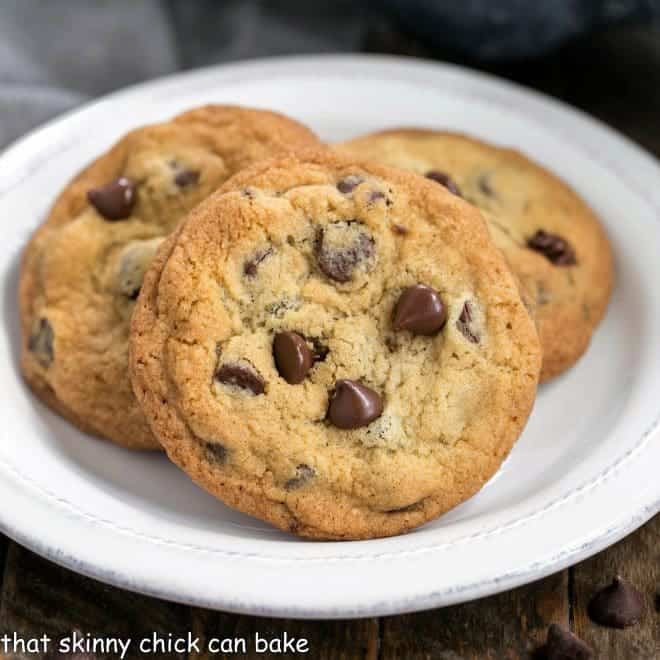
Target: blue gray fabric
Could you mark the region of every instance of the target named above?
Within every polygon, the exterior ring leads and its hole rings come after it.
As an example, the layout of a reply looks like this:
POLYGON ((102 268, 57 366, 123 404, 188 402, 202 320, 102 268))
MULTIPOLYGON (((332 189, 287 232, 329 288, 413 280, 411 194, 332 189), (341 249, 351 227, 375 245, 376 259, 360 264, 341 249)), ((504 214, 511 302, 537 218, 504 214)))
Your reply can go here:
POLYGON ((660 16, 660 0, 460 0, 384 0, 383 5, 389 15, 396 18, 401 25, 432 47, 460 54, 474 61, 510 59, 542 55, 570 39, 595 29, 623 22, 649 22, 660 16))
POLYGON ((284 54, 317 53, 362 50, 368 32, 384 21, 393 23, 431 52, 456 52, 477 60, 523 57, 545 52, 571 37, 598 26, 626 20, 647 21, 660 14, 660 0, 463 0, 297 0, 58 0, 0 0, 0 148, 35 125, 90 98, 139 81, 188 68, 239 59, 284 54))

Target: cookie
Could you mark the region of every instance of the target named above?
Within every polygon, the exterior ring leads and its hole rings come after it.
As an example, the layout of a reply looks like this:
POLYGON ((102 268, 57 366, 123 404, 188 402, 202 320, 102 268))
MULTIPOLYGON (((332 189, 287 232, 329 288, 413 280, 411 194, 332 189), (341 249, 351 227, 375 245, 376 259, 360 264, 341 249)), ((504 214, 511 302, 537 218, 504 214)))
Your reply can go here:
POLYGON ((547 381, 571 367, 587 349, 592 335, 605 313, 613 289, 614 273, 612 252, 604 230, 590 208, 562 181, 517 151, 498 147, 466 136, 430 130, 400 129, 371 134, 337 145, 338 151, 418 172, 476 205, 487 218, 493 239, 503 252, 522 288, 522 292, 536 320, 544 354, 541 381, 547 381))
POLYGON ((175 228, 180 218, 241 168, 266 157, 319 143, 313 134, 300 124, 276 113, 226 106, 210 106, 189 111, 168 122, 134 130, 74 179, 61 194, 44 224, 36 231, 23 254, 19 296, 23 338, 22 371, 31 388, 52 408, 84 430, 130 448, 158 448, 133 395, 127 374, 129 322, 145 269, 165 235, 175 228))
POLYGON ((470 497, 493 475, 522 430, 534 400, 541 359, 537 333, 505 261, 491 241, 479 211, 441 187, 416 175, 375 165, 360 165, 327 152, 279 158, 240 173, 193 211, 160 249, 146 276, 131 323, 130 369, 134 390, 153 429, 169 455, 194 481, 229 505, 299 535, 317 538, 352 539, 386 536, 412 529, 470 497))

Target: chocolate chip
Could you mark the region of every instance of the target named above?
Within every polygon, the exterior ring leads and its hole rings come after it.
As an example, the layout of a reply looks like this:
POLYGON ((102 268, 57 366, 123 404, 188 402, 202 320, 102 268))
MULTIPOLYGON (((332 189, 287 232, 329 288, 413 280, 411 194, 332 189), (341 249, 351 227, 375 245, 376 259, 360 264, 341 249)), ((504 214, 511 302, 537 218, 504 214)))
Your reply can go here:
POLYGON ((53 344, 54 334, 52 326, 48 319, 42 317, 37 322, 28 340, 28 350, 33 353, 36 359, 44 368, 48 368, 52 363, 54 356, 53 344))
POLYGON ((285 331, 277 334, 274 339, 273 344, 273 353, 275 362, 278 372, 287 383, 292 384, 298 384, 302 382, 313 365, 313 355, 304 338, 295 332, 285 331))
POLYGON ((296 468, 296 476, 288 480, 285 484, 285 490, 295 490, 303 486, 315 476, 315 470, 307 464, 299 464, 296 468))
POLYGON ((145 273, 163 239, 159 237, 153 239, 129 243, 122 252, 119 264, 117 279, 117 291, 132 300, 136 300, 139 294, 145 273))
POLYGON ((312 343, 313 348, 313 352, 312 356, 314 362, 321 362, 325 360, 329 352, 329 348, 321 342, 319 338, 313 336, 310 340, 312 343))
POLYGON ((477 180, 477 185, 480 192, 485 195, 489 197, 494 197, 494 191, 490 183, 490 179, 489 175, 485 174, 481 174, 477 180))
POLYGON ((218 443, 212 442, 204 442, 203 446, 208 459, 215 462, 222 464, 226 463, 227 456, 227 452, 226 448, 222 445, 218 443))
POLYGON ((341 222, 328 226, 320 231, 315 247, 317 260, 320 269, 328 278, 342 283, 350 281, 357 266, 371 258, 374 253, 374 240, 363 231, 357 228, 358 222, 341 222))
POLYGON ((89 190, 87 193, 88 200, 105 219, 114 221, 124 219, 130 216, 136 201, 136 188, 134 183, 126 177, 122 177, 101 187, 89 190))
POLYGON ((393 327, 394 331, 407 330, 417 335, 424 335, 429 336, 437 334, 445 325, 447 318, 447 312, 438 292, 426 285, 418 284, 405 289, 398 299, 393 316, 393 327))
POLYGON ((381 191, 376 190, 370 192, 368 198, 368 202, 372 203, 380 199, 385 199, 386 197, 385 193, 381 191))
POLYGON ((548 630, 544 657, 548 660, 589 660, 593 657, 593 653, 590 647, 575 635, 558 624, 551 624, 548 630))
POLYGON ((364 179, 359 176, 355 175, 350 175, 337 182, 337 188, 342 194, 347 194, 353 191, 364 179))
POLYGON ((643 613, 643 598, 639 591, 619 576, 615 576, 611 584, 597 592, 588 603, 588 613, 591 619, 600 625, 617 628, 624 628, 638 623, 643 613))
POLYGON ((574 250, 566 240, 557 235, 551 234, 542 230, 538 230, 527 242, 527 247, 544 255, 550 261, 554 264, 560 266, 576 264, 576 256, 574 250))
POLYGON ((551 301, 551 294, 548 290, 543 282, 539 280, 536 282, 537 288, 536 303, 540 306, 547 304, 551 301))
POLYGON ((385 339, 385 344, 389 351, 392 353, 396 352, 398 349, 398 345, 397 340, 395 336, 387 336, 385 339))
POLYGON ((456 183, 452 180, 450 176, 443 172, 436 170, 432 170, 427 172, 425 176, 429 179, 434 181, 444 186, 448 190, 452 193, 457 196, 462 196, 459 188, 456 183))
POLYGON ((354 429, 366 426, 380 416, 383 411, 383 403, 381 397, 373 390, 359 382, 346 379, 342 379, 337 382, 329 404, 328 413, 328 418, 333 425, 342 429, 354 429))
POLYGON ((199 180, 200 176, 200 172, 195 170, 187 169, 183 169, 177 173, 174 179, 176 185, 181 188, 197 184, 199 180))
POLYGON ((479 335, 473 327, 474 321, 474 317, 472 305, 469 301, 465 301, 465 302, 460 315, 456 323, 456 327, 464 336, 467 340, 473 343, 479 343, 480 339, 479 335))
POLYGON ((401 235, 405 235, 409 233, 409 232, 408 228, 402 225, 398 224, 392 224, 391 227, 392 231, 396 234, 401 235))
POLYGON ((265 309, 270 314, 279 318, 281 318, 288 312, 299 308, 301 302, 297 299, 292 299, 284 298, 268 304, 265 309))
POLYGON ((224 364, 218 368, 215 374, 215 378, 218 382, 251 391, 255 395, 263 394, 265 390, 264 381, 255 373, 247 367, 237 364, 224 364))
POLYGON ((257 273, 259 265, 272 253, 272 249, 269 248, 256 253, 254 257, 246 262, 245 262, 243 270, 244 274, 249 277, 254 277, 257 273))

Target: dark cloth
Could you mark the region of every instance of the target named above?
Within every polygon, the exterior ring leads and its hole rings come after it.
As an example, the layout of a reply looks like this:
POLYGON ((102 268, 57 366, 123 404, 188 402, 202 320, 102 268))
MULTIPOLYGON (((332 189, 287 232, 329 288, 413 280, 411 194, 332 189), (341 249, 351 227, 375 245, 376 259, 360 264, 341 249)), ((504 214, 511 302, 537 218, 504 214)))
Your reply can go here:
POLYGON ((473 61, 529 56, 545 52, 569 38, 607 24, 624 21, 648 21, 660 13, 660 0, 380 0, 56 0, 1 0, 0 5, 0 147, 46 119, 93 97, 142 80, 193 67, 246 58, 288 54, 343 52, 370 50, 428 55, 452 51, 473 61))

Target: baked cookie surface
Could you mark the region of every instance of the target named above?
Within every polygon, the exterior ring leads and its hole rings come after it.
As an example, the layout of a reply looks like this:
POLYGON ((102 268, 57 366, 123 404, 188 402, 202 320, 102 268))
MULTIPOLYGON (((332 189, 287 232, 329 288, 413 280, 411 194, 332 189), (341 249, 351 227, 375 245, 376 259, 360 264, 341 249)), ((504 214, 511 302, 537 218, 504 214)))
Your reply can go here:
POLYGON ((62 192, 45 223, 35 232, 23 255, 19 288, 19 299, 23 339, 22 370, 28 383, 41 399, 80 428, 130 448, 159 448, 133 396, 127 373, 129 322, 145 269, 164 236, 173 230, 182 217, 239 169, 263 158, 318 144, 316 137, 301 124, 275 113, 228 106, 209 106, 187 112, 166 123, 135 129, 80 174, 62 192))
POLYGON ((537 333, 501 253, 493 245, 478 210, 431 182, 407 173, 320 152, 272 160, 240 173, 193 211, 161 247, 145 277, 131 325, 130 372, 136 396, 169 457, 197 483, 229 505, 299 535, 318 538, 368 538, 401 533, 426 522, 471 496, 493 475, 523 429, 534 400, 541 359, 537 333))
POLYGON ((572 366, 588 347, 592 334, 604 315, 611 295, 614 279, 613 257, 606 234, 591 209, 562 181, 523 155, 513 150, 499 147, 459 134, 421 129, 393 129, 360 137, 335 146, 339 152, 410 170, 436 181, 477 206, 487 218, 493 240, 503 252, 521 286, 523 296, 536 320, 544 354, 541 381, 547 381, 572 366))

